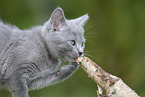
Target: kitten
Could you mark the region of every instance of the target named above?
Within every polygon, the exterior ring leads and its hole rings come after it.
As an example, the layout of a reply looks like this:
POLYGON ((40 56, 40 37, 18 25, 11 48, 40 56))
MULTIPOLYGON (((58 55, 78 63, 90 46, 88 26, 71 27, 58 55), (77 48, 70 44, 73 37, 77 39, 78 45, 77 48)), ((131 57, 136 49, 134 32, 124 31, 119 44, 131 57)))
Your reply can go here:
POLYGON ((83 56, 83 50, 85 46, 84 30, 83 27, 86 22, 89 18, 87 14, 76 19, 71 20, 67 20, 64 15, 63 11, 60 7, 54 10, 54 11, 51 15, 50 19, 42 26, 33 27, 32 29, 26 30, 21 30, 16 27, 8 25, 6 25, 2 22, 0 22, 0 87, 3 86, 8 87, 8 88, 12 93, 13 97, 28 97, 28 89, 37 89, 42 88, 51 84, 58 83, 56 82, 62 81, 67 78, 75 72, 79 66, 76 62, 76 60, 79 56, 83 56), (60 67, 61 62, 60 59, 65 59, 69 61, 69 65, 64 65, 60 67))

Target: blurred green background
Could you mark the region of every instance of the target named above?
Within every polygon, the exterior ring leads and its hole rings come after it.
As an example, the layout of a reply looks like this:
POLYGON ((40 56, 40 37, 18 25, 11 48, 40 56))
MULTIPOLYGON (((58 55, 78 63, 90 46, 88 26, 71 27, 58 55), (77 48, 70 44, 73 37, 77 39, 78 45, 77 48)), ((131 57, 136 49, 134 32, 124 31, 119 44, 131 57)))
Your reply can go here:
MULTIPOLYGON (((26 29, 30 28, 35 25, 41 25, 49 19, 51 13, 56 7, 60 6, 64 10, 66 18, 70 19, 78 17, 87 13, 89 14, 90 18, 89 22, 85 26, 86 31, 85 34, 87 41, 85 50, 86 52, 86 56, 88 56, 94 61, 101 66, 104 70, 121 78, 122 78, 125 83, 137 92, 140 96, 145 97, 145 0, 0 0, 0 16, 3 21, 17 26, 21 29, 26 29)), ((87 75, 80 67, 79 70, 71 77, 63 82, 38 90, 32 91, 29 92, 30 97, 97 97, 96 92, 97 88, 96 85, 87 75)), ((0 97, 12 97, 11 93, 5 89, 0 89, 0 97)))

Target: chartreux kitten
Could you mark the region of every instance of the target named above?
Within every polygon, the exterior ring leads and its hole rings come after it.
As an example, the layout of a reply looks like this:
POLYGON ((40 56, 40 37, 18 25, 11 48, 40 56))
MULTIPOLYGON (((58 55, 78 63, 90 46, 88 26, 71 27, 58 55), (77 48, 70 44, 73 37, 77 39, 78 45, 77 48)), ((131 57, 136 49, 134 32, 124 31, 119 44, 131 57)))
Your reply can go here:
POLYGON ((28 97, 28 90, 31 89, 37 89, 42 88, 51 84, 53 84, 63 80, 67 78, 75 72, 79 66, 76 62, 76 60, 79 56, 83 56, 83 52, 85 45, 84 31, 83 27, 86 22, 89 18, 87 14, 76 19, 68 20, 65 18, 63 10, 60 8, 58 8, 54 10, 54 11, 51 15, 50 19, 45 23, 41 26, 34 27, 28 30, 21 30, 18 28, 14 26, 4 24, 1 20, 0 25, 0 87, 4 86, 8 88, 12 93, 13 97, 28 97), (65 59, 69 61, 69 65, 64 65, 60 67, 61 63, 60 59, 65 59))

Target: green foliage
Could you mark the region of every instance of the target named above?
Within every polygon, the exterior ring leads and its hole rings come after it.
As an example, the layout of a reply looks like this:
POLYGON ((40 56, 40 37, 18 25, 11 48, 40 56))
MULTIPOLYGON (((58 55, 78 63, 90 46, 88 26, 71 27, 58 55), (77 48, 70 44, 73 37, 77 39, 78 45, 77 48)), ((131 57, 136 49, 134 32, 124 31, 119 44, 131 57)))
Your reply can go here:
MULTIPOLYGON (((0 0, 0 16, 3 21, 10 23, 17 26, 22 29, 27 29, 34 25, 38 25, 42 24, 49 19, 50 14, 56 7, 61 6, 65 13, 67 19, 76 18, 87 13, 89 14, 90 18, 89 22, 86 26, 86 30, 85 34, 87 39, 86 48, 86 54, 97 63, 105 70, 110 73, 122 78, 126 84, 127 84, 133 89, 141 96, 144 97, 145 83, 144 85, 145 79, 145 38, 145 5, 144 7, 145 1, 143 0, 0 0)), ((89 80, 86 73, 80 68, 72 77, 65 81, 55 85, 47 87, 43 89, 29 92, 30 97, 96 97, 96 92, 97 88, 95 83, 90 79, 89 80)), ((11 94, 6 90, 2 89, 0 92, 0 97, 10 97, 11 94)))

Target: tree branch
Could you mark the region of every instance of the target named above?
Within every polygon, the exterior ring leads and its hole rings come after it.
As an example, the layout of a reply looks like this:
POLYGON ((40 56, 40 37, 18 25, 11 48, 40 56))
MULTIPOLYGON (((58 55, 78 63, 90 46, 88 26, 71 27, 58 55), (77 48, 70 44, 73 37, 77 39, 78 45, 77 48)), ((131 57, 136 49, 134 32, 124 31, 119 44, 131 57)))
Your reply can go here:
POLYGON ((99 95, 103 95, 102 94, 100 91, 104 90, 103 91, 107 94, 105 94, 106 96, 104 97, 141 97, 139 96, 138 96, 136 92, 126 85, 121 79, 106 72, 100 67, 90 59, 87 57, 79 57, 77 60, 77 61, 82 68, 88 73, 89 77, 90 77, 97 83, 99 91, 97 91, 97 95, 99 93, 99 94, 98 97, 100 97, 99 95))

